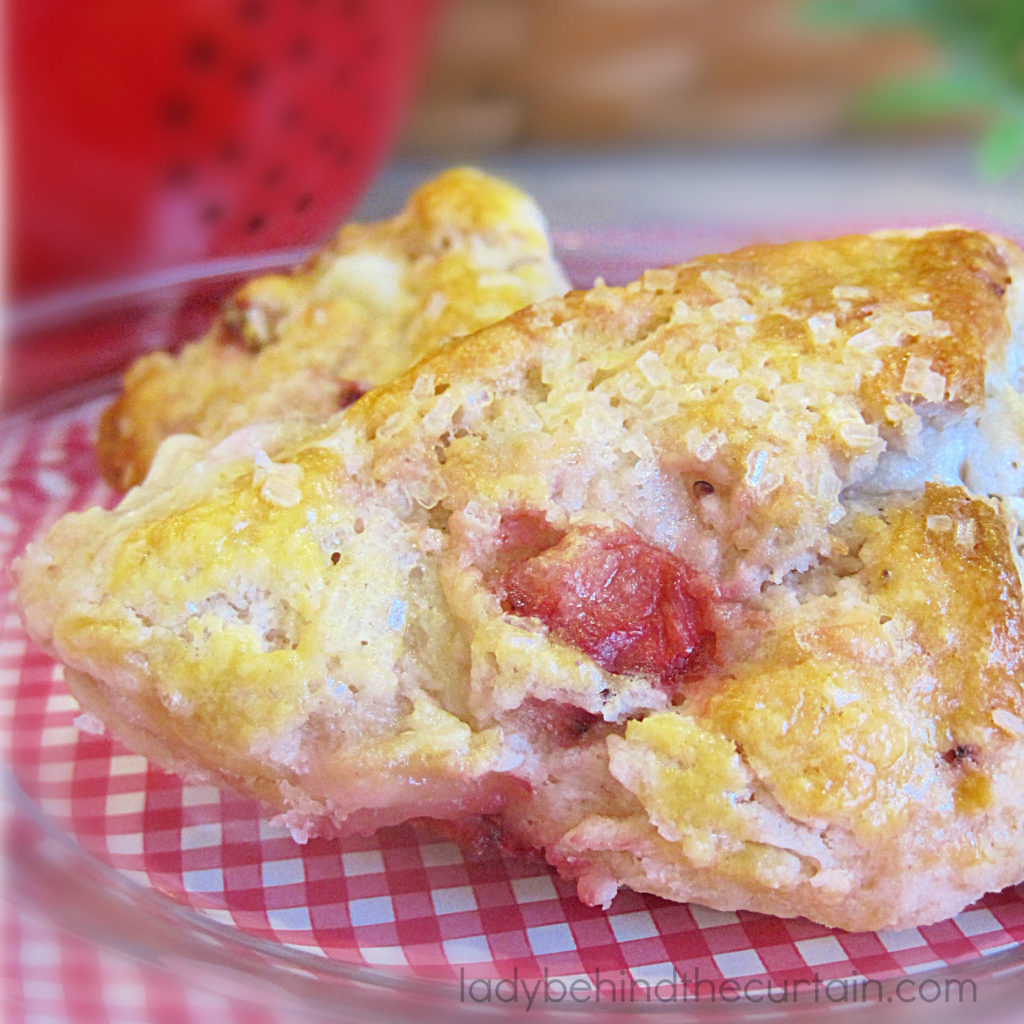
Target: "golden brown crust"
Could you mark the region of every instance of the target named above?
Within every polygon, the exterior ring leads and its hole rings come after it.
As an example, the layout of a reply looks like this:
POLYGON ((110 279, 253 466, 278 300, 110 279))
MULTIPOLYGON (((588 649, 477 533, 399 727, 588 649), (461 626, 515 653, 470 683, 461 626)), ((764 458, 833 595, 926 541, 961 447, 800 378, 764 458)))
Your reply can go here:
MULTIPOLYGON (((67 517, 16 567, 28 630, 74 670, 78 692, 145 745, 148 732, 177 751, 175 766, 246 781, 300 831, 411 814, 433 816, 476 813, 498 814, 508 835, 542 848, 589 902, 607 902, 621 883, 676 899, 806 916, 843 928, 901 926, 949 915, 986 890, 1024 878, 1024 655, 1019 525, 1024 508, 1024 403, 1020 391, 1020 252, 1003 240, 957 228, 758 247, 651 272, 625 289, 598 288, 535 305, 434 354, 320 426, 286 422, 238 431, 214 447, 180 438, 162 446, 149 478, 114 511, 67 517), (520 614, 501 589, 507 567, 546 549, 583 558, 593 537, 623 543, 659 568, 679 566, 715 643, 679 685, 655 670, 615 671, 541 614, 520 614)), ((560 578, 580 588, 594 575, 578 564, 560 578)))
MULTIPOLYGON (((652 293, 642 297, 634 292, 629 302, 602 315, 592 302, 586 318, 598 330, 615 323, 631 334, 647 332, 669 306, 682 298, 690 309, 706 314, 727 299, 752 300, 767 298, 769 310, 751 342, 792 359, 821 357, 813 332, 807 331, 808 321, 823 314, 836 316, 835 336, 827 337, 831 324, 822 325, 824 344, 837 347, 872 326, 872 312, 882 310, 894 320, 900 312, 929 313, 926 319, 895 324, 880 347, 881 373, 866 380, 862 393, 874 414, 907 396, 901 385, 910 356, 927 359, 945 381, 944 399, 973 404, 982 399, 988 363, 1001 357, 1009 338, 1006 308, 1011 269, 997 239, 977 232, 952 227, 924 232, 882 232, 824 241, 752 246, 734 253, 699 258, 681 266, 648 272, 639 290, 652 293)), ((440 372, 458 374, 487 351, 488 361, 500 366, 507 361, 505 351, 492 345, 463 350, 460 363, 438 362, 440 372)), ((574 293, 558 312, 557 320, 568 323, 588 305, 587 293, 574 293)), ((529 332, 534 317, 527 310, 517 322, 529 332)))

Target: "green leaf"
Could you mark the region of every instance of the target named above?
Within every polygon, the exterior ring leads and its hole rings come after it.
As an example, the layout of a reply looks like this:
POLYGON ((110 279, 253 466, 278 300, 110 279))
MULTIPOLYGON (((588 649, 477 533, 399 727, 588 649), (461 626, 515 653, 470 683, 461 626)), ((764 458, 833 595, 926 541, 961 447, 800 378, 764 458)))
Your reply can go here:
POLYGON ((922 0, 807 0, 800 8, 801 17, 808 23, 822 27, 837 28, 864 26, 888 26, 914 24, 920 22, 927 12, 922 10, 922 0))
POLYGON ((990 180, 999 180, 1024 167, 1024 114, 1006 115, 993 122, 978 143, 976 158, 981 173, 990 180))
POLYGON ((950 69, 938 74, 887 80, 866 91, 855 105, 853 112, 866 121, 882 122, 934 118, 971 111, 983 114, 989 126, 975 149, 979 171, 988 179, 997 179, 1024 169, 1024 0, 803 0, 797 9, 804 22, 828 29, 912 29, 931 39, 946 56, 950 69))
POLYGON ((986 107, 997 98, 997 92, 987 77, 967 69, 951 70, 929 75, 911 76, 887 81, 867 90, 855 103, 855 113, 866 120, 886 122, 935 117, 986 107))

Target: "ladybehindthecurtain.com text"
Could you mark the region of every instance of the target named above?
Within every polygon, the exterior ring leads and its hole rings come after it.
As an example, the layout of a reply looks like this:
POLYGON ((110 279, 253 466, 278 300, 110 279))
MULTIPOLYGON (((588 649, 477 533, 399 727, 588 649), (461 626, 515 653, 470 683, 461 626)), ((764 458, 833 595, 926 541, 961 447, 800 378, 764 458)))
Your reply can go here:
POLYGON ((529 1009, 566 1003, 623 1004, 637 1003, 664 1004, 684 1002, 760 1003, 787 1004, 801 1002, 844 1004, 920 1003, 973 1004, 978 1002, 977 984, 971 979, 905 978, 886 984, 879 980, 862 977, 836 979, 800 978, 771 983, 765 978, 751 978, 741 982, 735 979, 701 978, 699 968, 680 974, 673 968, 670 974, 654 981, 634 978, 625 970, 605 974, 598 970, 592 975, 568 979, 550 976, 547 970, 541 978, 520 977, 517 968, 509 978, 467 978, 464 968, 460 973, 460 1002, 475 1004, 509 1004, 529 1009))

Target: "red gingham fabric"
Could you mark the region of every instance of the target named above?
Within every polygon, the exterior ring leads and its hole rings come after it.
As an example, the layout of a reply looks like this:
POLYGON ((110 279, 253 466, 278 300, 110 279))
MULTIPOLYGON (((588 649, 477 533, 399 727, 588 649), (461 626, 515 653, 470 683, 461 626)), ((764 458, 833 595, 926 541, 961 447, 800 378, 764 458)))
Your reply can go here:
POLYGON ((6 1024, 38 1024, 67 1021, 82 1024, 177 1024, 190 1021, 205 1024, 274 1024, 281 1018, 255 1000, 226 995, 194 984, 184 984, 178 976, 59 929, 50 922, 17 908, 7 907, 4 916, 4 1007, 6 1024))
MULTIPOLYGON (((393 987, 427 980, 455 1006, 464 1005, 467 979, 530 978, 607 979, 653 983, 685 974, 715 983, 756 979, 777 986, 803 979, 902 979, 960 967, 977 973, 979 963, 1014 967, 1024 946, 1024 885, 988 896, 953 920, 904 932, 849 934, 800 920, 782 920, 745 912, 724 913, 623 891, 607 912, 580 904, 573 888, 538 861, 467 853, 448 841, 396 827, 370 837, 296 844, 286 830, 270 826, 255 803, 208 787, 189 785, 134 755, 109 735, 85 731, 55 664, 29 644, 18 619, 8 581, 0 589, 0 732, 15 788, 7 840, 12 879, 52 872, 6 899, 2 918, 4 986, 10 1021, 217 1021, 281 1019, 278 1005, 242 1000, 225 980, 245 958, 258 958, 272 975, 278 961, 314 977, 327 967, 381 986, 383 1007, 393 987), (165 928, 159 957, 142 943, 117 952, 103 937, 123 904, 137 916, 167 917, 183 947, 168 957, 165 928), (45 897, 63 887, 80 906, 77 920, 56 922, 45 897), (92 903, 66 881, 94 877, 92 903), (202 973, 204 941, 217 950, 202 973), (176 958, 190 965, 191 974, 167 966, 176 958), (51 865, 44 855, 47 843, 58 850, 51 865), (103 923, 92 934, 82 921, 103 923)), ((7 417, 0 438, 0 565, 6 566, 46 525, 68 510, 115 500, 94 474, 91 438, 100 406, 96 400, 46 412, 7 417)))

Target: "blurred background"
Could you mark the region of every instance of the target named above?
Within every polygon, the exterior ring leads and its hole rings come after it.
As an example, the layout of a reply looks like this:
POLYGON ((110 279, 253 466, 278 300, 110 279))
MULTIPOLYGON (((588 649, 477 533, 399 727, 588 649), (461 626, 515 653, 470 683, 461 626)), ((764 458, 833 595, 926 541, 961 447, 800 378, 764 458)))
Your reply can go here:
POLYGON ((506 172, 537 193, 556 228, 667 223, 692 226, 699 244, 896 225, 961 220, 1014 233, 1024 218, 1024 4, 1014 0, 449 0, 439 12, 419 86, 388 171, 359 209, 364 216, 378 216, 398 192, 431 168, 464 158, 506 172))
MULTIPOLYGON (((401 168, 469 159, 508 171, 542 193, 555 225, 676 223, 718 225, 759 237, 832 227, 842 229, 963 219, 1013 233, 1023 218, 1021 169, 1024 164, 1024 5, 1017 0, 450 0, 441 8, 418 90, 393 160, 394 189, 407 185, 401 168)), ((386 186, 363 204, 367 216, 386 207, 386 186)))
POLYGON ((37 0, 7 5, 8 207, 8 299, 17 306, 7 334, 32 337, 36 345, 13 347, 4 400, 18 402, 51 387, 54 310, 77 311, 83 288, 93 305, 162 282, 182 285, 174 303, 162 291, 160 316, 124 317, 145 330, 112 335, 106 324, 64 346, 61 381, 119 370, 140 349, 175 343, 197 331, 237 276, 290 262, 348 218, 371 220, 394 215, 415 185, 455 162, 475 163, 526 188, 543 207, 571 276, 582 285, 599 272, 614 281, 642 267, 755 241, 957 221, 1019 235, 1024 211, 1024 2, 1013 0, 171 0, 152 6, 119 0, 37 0))
MULTIPOLYGON (((419 93, 401 140, 401 151, 412 154, 508 152, 522 147, 671 145, 808 144, 877 136, 893 130, 856 117, 855 106, 866 89, 889 77, 936 70, 943 57, 918 24, 840 23, 802 0, 449 0, 442 8, 419 93)), ((955 118, 940 118, 901 127, 918 135, 963 129, 955 118)))
POLYGON ((767 228, 846 212, 857 226, 870 219, 960 217, 1016 224, 1022 212, 1020 180, 1024 157, 1024 4, 1017 0, 175 0, 151 6, 120 0, 22 0, 7 5, 8 101, 12 160, 8 184, 13 240, 11 284, 15 297, 92 279, 209 257, 280 249, 321 239, 364 197, 359 216, 390 214, 412 184, 437 168, 457 161, 482 163, 535 189, 557 226, 723 219, 767 228))
POLYGON ((704 220, 747 223, 755 233, 799 222, 897 220, 967 217, 1000 226, 1019 223, 1024 142, 1024 4, 1017 0, 172 0, 153 6, 118 0, 36 0, 8 5, 9 197, 14 240, 12 284, 15 297, 81 281, 216 256, 274 250, 322 239, 362 196, 361 217, 390 214, 414 182, 455 160, 482 163, 535 190, 556 226, 704 220))

